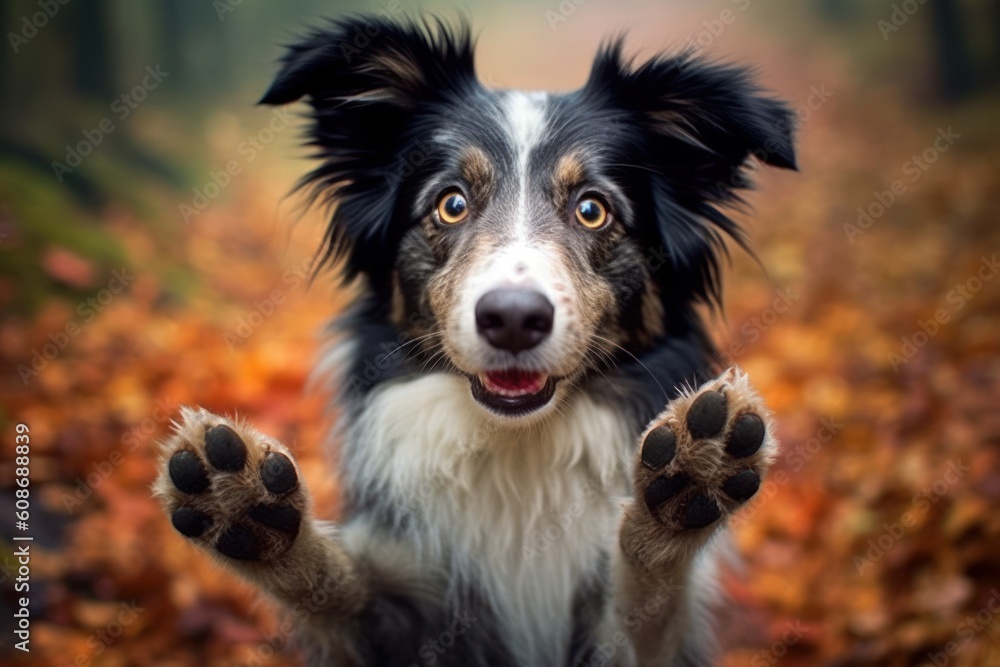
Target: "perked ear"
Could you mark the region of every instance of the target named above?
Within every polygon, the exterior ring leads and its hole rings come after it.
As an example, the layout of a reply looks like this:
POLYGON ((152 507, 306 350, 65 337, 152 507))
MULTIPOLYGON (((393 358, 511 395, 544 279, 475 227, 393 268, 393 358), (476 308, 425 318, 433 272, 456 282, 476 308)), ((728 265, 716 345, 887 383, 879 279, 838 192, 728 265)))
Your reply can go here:
POLYGON ((749 169, 753 158, 766 165, 795 169, 794 132, 795 116, 786 105, 761 93, 745 68, 709 62, 687 54, 656 57, 637 66, 623 57, 620 39, 603 49, 597 56, 584 92, 627 114, 630 122, 641 127, 639 166, 648 172, 656 225, 655 232, 670 258, 672 287, 688 287, 702 300, 720 302, 718 255, 726 253, 723 237, 728 235, 747 248, 741 229, 718 208, 743 202, 738 191, 750 187, 749 169))
POLYGON ((314 105, 354 99, 365 100, 386 99, 405 105, 475 82, 471 41, 468 26, 462 23, 454 32, 441 21, 414 23, 397 23, 377 17, 356 17, 332 22, 326 30, 314 30, 303 40, 290 46, 281 61, 284 65, 259 103, 275 105, 285 104, 307 96, 314 105))
POLYGON ((750 154, 768 165, 796 169, 793 143, 794 115, 783 103, 766 96, 753 83, 749 72, 743 67, 713 63, 686 53, 671 57, 659 56, 635 67, 622 56, 622 43, 619 39, 597 54, 586 88, 589 92, 611 94, 618 106, 642 114, 654 131, 685 140, 735 164, 741 164, 750 154))
POLYGON ((309 146, 315 146, 322 164, 303 179, 299 186, 309 188, 314 198, 337 202, 325 239, 324 262, 346 255, 345 280, 350 280, 358 274, 389 275, 394 240, 402 233, 396 210, 402 179, 391 177, 401 171, 403 157, 413 150, 414 107, 442 102, 457 93, 479 85, 473 66, 472 45, 468 27, 464 23, 453 31, 441 22, 399 23, 377 17, 358 17, 334 22, 288 47, 279 72, 260 104, 281 105, 305 98, 312 108, 309 146))

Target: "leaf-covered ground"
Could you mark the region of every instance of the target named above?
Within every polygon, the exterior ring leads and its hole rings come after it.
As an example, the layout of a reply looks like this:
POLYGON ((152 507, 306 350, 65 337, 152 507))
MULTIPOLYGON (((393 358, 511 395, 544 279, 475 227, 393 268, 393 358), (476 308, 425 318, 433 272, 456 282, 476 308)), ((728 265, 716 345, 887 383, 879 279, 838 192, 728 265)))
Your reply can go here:
MULTIPOLYGON (((898 90, 863 84, 833 48, 821 44, 760 47, 767 84, 801 108, 801 173, 762 174, 747 225, 767 274, 738 252, 727 278, 725 317, 714 317, 720 347, 749 372, 777 417, 784 450, 764 489, 735 522, 743 564, 725 577, 732 604, 723 621, 727 665, 1000 665, 1000 460, 1000 265, 1000 147, 987 102, 928 111, 917 108, 898 90), (858 226, 858 206, 873 211, 872 223, 858 226)), ((309 212, 297 225, 295 203, 281 199, 304 166, 286 137, 262 155, 186 226, 172 210, 191 193, 158 194, 166 222, 154 227, 118 206, 103 208, 99 224, 125 252, 117 295, 109 268, 52 243, 43 253, 43 273, 64 285, 88 287, 96 301, 52 297, 34 315, 6 315, 0 323, 3 485, 13 478, 13 425, 30 426, 32 493, 32 653, 13 657, 34 665, 294 665, 272 609, 182 541, 149 495, 157 458, 155 443, 183 403, 239 414, 293 447, 323 515, 337 517, 337 484, 320 447, 331 421, 321 392, 307 388, 325 321, 350 298, 327 278, 307 286, 308 259, 319 238, 320 215, 309 212), (32 358, 61 346, 51 361, 32 358)), ((268 122, 261 116, 217 123, 213 154, 223 164, 241 135, 268 122)), ((26 237, 21 206, 4 207, 0 251, 15 252, 26 237)), ((499 60, 495 41, 483 75, 503 83, 519 82, 528 66, 499 60)), ((29 285, 0 281, 1 302, 13 304, 29 285)), ((632 43, 661 44, 652 27, 637 30, 632 43)), ((13 577, 12 541, 0 552, 7 577, 13 577)), ((11 645, 11 617, 3 614, 3 652, 11 645)), ((582 60, 560 74, 574 82, 583 74, 582 60)), ((552 39, 569 49, 569 28, 552 39)), ((13 608, 7 579, 4 609, 13 608)))

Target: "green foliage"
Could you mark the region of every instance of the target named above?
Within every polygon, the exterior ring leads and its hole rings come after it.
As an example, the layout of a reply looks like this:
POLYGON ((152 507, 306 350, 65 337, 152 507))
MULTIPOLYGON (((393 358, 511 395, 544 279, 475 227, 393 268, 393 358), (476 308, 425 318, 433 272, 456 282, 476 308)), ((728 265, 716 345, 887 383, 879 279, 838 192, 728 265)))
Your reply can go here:
POLYGON ((0 276, 13 281, 17 288, 13 308, 19 311, 32 311, 52 295, 76 298, 86 293, 54 279, 45 271, 42 259, 49 250, 61 248, 91 262, 99 269, 122 266, 127 254, 111 233, 99 226, 97 219, 83 209, 71 190, 59 184, 51 173, 43 172, 11 157, 0 157, 0 200, 3 204, 3 216, 13 224, 0 243, 0 276))

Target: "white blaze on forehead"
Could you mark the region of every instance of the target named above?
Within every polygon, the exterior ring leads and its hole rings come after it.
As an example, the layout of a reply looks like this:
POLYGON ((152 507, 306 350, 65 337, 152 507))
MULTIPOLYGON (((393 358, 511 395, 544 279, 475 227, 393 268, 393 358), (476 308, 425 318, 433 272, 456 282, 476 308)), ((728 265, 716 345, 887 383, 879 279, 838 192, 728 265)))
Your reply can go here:
POLYGON ((508 123, 517 161, 516 170, 518 181, 518 204, 514 224, 519 236, 524 236, 528 221, 527 194, 529 158, 531 150, 541 141, 545 124, 545 106, 546 94, 539 92, 526 92, 514 91, 509 93, 505 101, 505 112, 508 123))
POLYGON ((508 94, 505 105, 507 117, 509 121, 513 138, 517 146, 519 157, 526 160, 526 154, 540 139, 545 118, 544 105, 546 94, 542 92, 529 92, 513 91, 508 94))

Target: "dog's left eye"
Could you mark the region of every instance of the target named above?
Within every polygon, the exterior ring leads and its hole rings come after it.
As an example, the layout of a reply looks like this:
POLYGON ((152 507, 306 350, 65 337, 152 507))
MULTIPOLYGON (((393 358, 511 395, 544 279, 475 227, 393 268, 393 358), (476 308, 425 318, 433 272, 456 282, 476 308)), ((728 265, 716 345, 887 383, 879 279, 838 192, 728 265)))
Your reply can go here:
POLYGON ((599 200, 593 197, 587 197, 580 200, 577 204, 575 211, 576 218, 582 225, 588 229, 595 230, 604 226, 608 219, 607 207, 599 200))
POLYGON ((442 223, 450 225, 461 223, 468 217, 468 204, 464 196, 458 192, 445 193, 439 200, 436 209, 438 218, 442 223))

